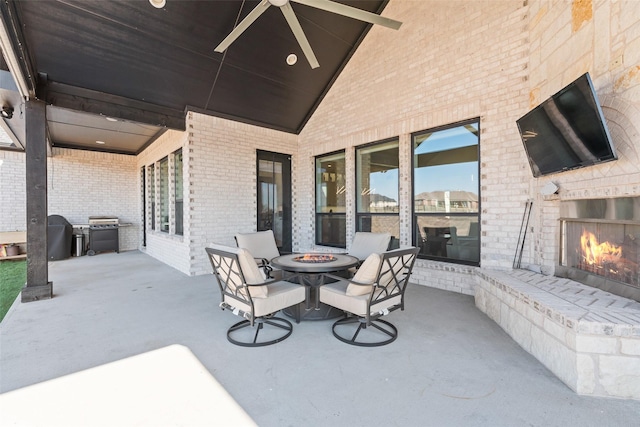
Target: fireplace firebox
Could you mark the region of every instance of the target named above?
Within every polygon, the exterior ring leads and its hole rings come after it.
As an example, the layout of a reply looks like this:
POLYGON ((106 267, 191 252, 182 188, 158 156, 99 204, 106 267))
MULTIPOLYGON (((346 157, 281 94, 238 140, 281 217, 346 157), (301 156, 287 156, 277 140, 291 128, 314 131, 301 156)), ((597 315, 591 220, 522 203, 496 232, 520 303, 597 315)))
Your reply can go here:
POLYGON ((640 301, 640 197, 624 197, 622 198, 578 200, 561 202, 561 241, 560 264, 556 271, 556 275, 569 278, 614 294, 640 301))

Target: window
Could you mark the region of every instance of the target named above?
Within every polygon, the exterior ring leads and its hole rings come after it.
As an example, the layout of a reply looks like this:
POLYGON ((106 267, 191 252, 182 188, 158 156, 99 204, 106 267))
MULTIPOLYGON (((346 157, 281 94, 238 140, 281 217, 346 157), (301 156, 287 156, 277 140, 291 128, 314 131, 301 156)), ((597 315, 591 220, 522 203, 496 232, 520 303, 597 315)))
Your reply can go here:
POLYGON ((345 248, 346 244, 346 208, 345 155, 343 150, 342 152, 325 155, 316 158, 316 244, 345 248))
POLYGON ((183 235, 184 227, 183 221, 184 201, 184 166, 182 149, 178 149, 170 155, 146 167, 148 180, 146 189, 148 195, 147 216, 150 220, 151 229, 157 231, 179 235, 183 235))
POLYGON ((175 234, 182 235, 183 233, 183 157, 181 149, 174 152, 174 168, 175 200, 175 211, 174 215, 175 219, 175 234))
POLYGON ((155 206, 155 201, 156 197, 155 192, 156 185, 155 180, 155 164, 153 164, 148 167, 149 178, 148 182, 150 210, 151 227, 152 231, 156 229, 155 206))
POLYGON ((472 265, 479 265, 479 252, 480 247, 479 220, 479 121, 475 120, 417 133, 412 135, 413 148, 414 244, 420 247, 419 257, 423 258, 448 261, 472 265))
POLYGON ((400 230, 399 217, 399 144, 398 139, 390 140, 361 147, 356 149, 356 194, 357 200, 356 227, 357 231, 374 232, 387 232, 398 239, 400 230))
POLYGON ((169 179, 168 156, 159 161, 159 175, 160 219, 160 231, 165 232, 169 232, 169 179))

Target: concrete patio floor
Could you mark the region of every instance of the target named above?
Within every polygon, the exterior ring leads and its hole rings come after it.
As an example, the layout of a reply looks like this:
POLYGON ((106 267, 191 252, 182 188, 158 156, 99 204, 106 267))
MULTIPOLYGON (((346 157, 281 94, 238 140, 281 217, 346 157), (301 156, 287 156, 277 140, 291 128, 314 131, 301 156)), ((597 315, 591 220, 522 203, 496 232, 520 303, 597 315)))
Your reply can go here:
MULTIPOLYGON (((138 251, 73 258, 49 263, 49 278, 53 281, 54 299, 24 304, 16 302, 0 326, 0 392, 5 393, 176 344, 184 345, 257 424, 261 426, 558 426, 637 426, 640 402, 578 396, 519 346, 491 320, 475 308, 472 297, 411 284, 406 294, 406 311, 393 313, 387 318, 399 328, 399 338, 388 346, 376 348, 353 347, 340 342, 331 335, 331 321, 307 321, 294 325, 293 335, 284 342, 264 348, 241 348, 226 342, 226 329, 239 319, 218 307, 219 292, 212 275, 189 277, 138 251)), ((186 419, 181 424, 168 421, 166 425, 227 425, 219 418, 186 419)), ((186 397, 191 391, 183 383, 169 383, 186 397)), ((145 410, 155 410, 151 393, 145 410)), ((180 368, 169 364, 162 368, 170 372, 180 368)), ((88 418, 84 426, 103 424, 88 418)), ((74 411, 73 402, 66 401, 66 410, 74 411)), ((30 402, 35 410, 40 405, 30 402)), ((128 425, 124 419, 118 426, 128 425)))

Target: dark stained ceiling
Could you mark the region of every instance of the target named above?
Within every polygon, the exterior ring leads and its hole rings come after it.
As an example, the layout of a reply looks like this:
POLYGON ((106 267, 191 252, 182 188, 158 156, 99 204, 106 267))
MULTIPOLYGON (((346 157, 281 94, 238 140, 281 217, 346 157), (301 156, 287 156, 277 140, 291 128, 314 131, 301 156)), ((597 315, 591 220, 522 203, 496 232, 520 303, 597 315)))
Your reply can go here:
MULTIPOLYGON (((255 1, 202 1, 168 0, 162 9, 154 8, 148 0, 1 0, 0 11, 14 47, 24 59, 20 63, 26 75, 33 75, 36 98, 46 101, 49 130, 53 146, 91 149, 129 154, 138 153, 166 129, 184 129, 186 110, 194 111, 293 133, 300 132, 369 30, 370 24, 296 3, 290 3, 320 64, 320 68, 311 68, 279 9, 271 6, 222 54, 213 50, 227 35, 259 2, 255 1), (291 53, 298 55, 298 63, 288 66, 285 59, 291 53), (106 142, 97 146, 96 140, 106 142)), ((337 2, 379 14, 389 1, 339 0, 337 2)))

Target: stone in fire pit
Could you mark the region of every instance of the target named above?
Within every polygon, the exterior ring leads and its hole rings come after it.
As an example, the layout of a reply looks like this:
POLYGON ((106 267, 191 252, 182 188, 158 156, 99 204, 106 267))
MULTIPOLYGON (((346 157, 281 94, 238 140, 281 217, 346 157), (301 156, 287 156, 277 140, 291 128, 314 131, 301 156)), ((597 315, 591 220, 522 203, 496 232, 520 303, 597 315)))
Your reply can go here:
POLYGON ((306 254, 299 256, 292 259, 294 261, 304 263, 325 263, 334 261, 337 259, 335 256, 327 254, 306 254))

